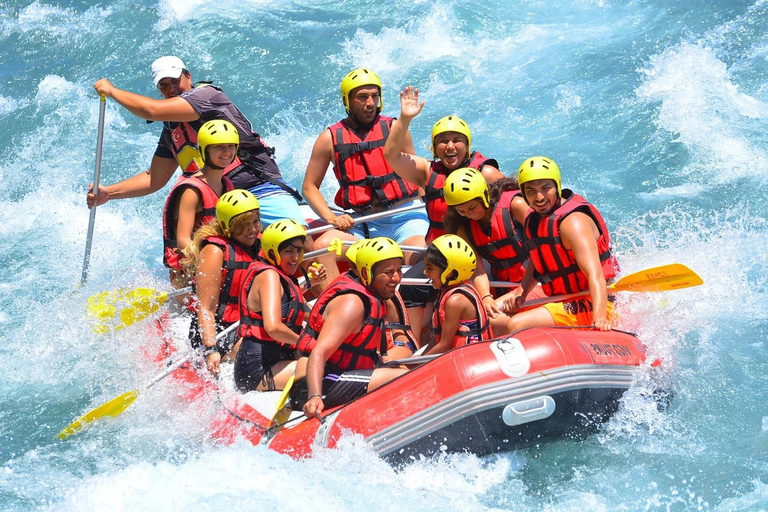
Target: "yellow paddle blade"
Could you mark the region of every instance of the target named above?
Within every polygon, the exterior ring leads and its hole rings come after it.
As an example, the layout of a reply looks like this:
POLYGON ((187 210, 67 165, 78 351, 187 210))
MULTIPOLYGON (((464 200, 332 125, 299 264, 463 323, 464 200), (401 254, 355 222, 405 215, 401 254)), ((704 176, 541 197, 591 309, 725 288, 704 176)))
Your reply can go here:
POLYGON ((676 263, 644 270, 631 274, 622 278, 614 284, 609 287, 609 291, 621 291, 652 292, 673 290, 696 286, 703 284, 703 280, 693 271, 684 265, 676 263))
POLYGON ((104 333, 110 330, 119 330, 129 326, 145 318, 157 310, 167 299, 168 293, 159 293, 155 290, 150 288, 138 288, 126 291, 121 289, 102 293, 92 296, 88 300, 88 315, 95 320, 93 328, 96 333, 104 333))
POLYGON ((270 426, 283 423, 288 419, 292 411, 285 407, 291 389, 295 379, 295 375, 292 374, 289 378, 277 403, 275 412, 270 422, 270 426))
POLYGON ((64 439, 80 431, 94 421, 101 418, 108 416, 114 417, 119 415, 135 401, 139 394, 139 390, 137 389, 125 393, 86 413, 64 429, 58 435, 59 439, 64 439))

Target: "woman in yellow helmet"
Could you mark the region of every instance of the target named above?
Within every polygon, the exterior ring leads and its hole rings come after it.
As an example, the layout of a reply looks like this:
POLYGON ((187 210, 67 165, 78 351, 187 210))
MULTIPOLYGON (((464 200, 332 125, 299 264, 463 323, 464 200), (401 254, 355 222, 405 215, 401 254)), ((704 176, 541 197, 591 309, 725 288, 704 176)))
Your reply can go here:
MULTIPOLYGON (((284 219, 271 224, 263 232, 261 240, 261 250, 264 260, 257 260, 251 263, 244 278, 239 295, 240 324, 237 336, 243 340, 235 358, 234 375, 236 385, 241 392, 256 390, 263 391, 282 390, 291 375, 295 374, 300 379, 304 377, 306 361, 297 369, 297 359, 294 355, 298 335, 303 327, 306 302, 301 288, 295 276, 304 258, 304 246, 307 234, 303 226, 292 219, 284 219)), ((313 284, 318 284, 326 279, 326 271, 323 265, 316 265, 311 270, 308 289, 313 284)))
MULTIPOLYGON (((467 241, 480 256, 488 262, 493 279, 519 283, 525 274, 525 264, 528 259, 528 250, 524 245, 523 223, 529 207, 521 195, 515 178, 505 178, 496 182, 489 187, 481 174, 474 169, 464 168, 453 172, 446 180, 444 188, 446 202, 449 206, 446 221, 447 229, 467 241)), ((484 305, 497 334, 505 332, 506 320, 492 292, 484 266, 480 265, 477 270, 474 282, 482 297, 484 305)), ((543 296, 539 288, 531 291, 536 296, 543 296)), ((511 292, 498 298, 504 300, 511 292)))
POLYGON ((217 341, 215 336, 228 326, 239 320, 238 295, 249 264, 258 257, 260 227, 259 204, 255 196, 248 191, 239 189, 224 193, 216 204, 216 219, 202 227, 196 232, 191 244, 185 251, 185 257, 182 261, 186 273, 195 280, 197 303, 197 314, 193 319, 190 332, 190 340, 194 348, 202 347, 208 370, 215 375, 219 373, 219 365, 223 357, 236 350, 235 343, 237 339, 234 334, 226 339, 217 341))
POLYGON ((211 120, 202 125, 198 133, 198 145, 203 165, 201 169, 193 174, 183 175, 174 186, 165 203, 163 218, 164 262, 171 272, 171 282, 178 287, 188 285, 181 272, 182 268, 181 261, 184 249, 189 246, 196 230, 214 219, 215 208, 220 195, 235 188, 231 181, 223 175, 223 170, 232 163, 237 154, 239 139, 238 131, 231 123, 221 120, 211 120))
MULTIPOLYGON (((458 116, 452 115, 441 118, 434 124, 431 135, 432 160, 400 151, 401 142, 407 134, 410 123, 422 110, 425 103, 418 100, 418 89, 408 85, 400 94, 401 112, 398 123, 395 123, 384 147, 384 157, 395 172, 404 179, 412 184, 423 188, 429 225, 425 241, 429 242, 446 233, 444 223, 447 207, 444 197, 443 188, 446 178, 457 169, 467 167, 478 169, 489 184, 505 177, 499 170, 497 161, 485 157, 477 151, 472 151, 472 136, 470 128, 466 122, 458 116)), ((431 303, 430 286, 402 286, 401 292, 415 327, 415 335, 418 337, 426 306, 431 303)), ((423 260, 406 273, 406 277, 418 277, 424 270, 423 260)))

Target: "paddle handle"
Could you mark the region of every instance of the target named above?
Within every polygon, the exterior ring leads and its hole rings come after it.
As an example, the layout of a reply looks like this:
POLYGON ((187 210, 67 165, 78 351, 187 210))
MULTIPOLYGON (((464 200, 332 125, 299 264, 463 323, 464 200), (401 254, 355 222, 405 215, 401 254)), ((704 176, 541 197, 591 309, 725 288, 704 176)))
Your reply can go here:
MULTIPOLYGON (((402 278, 400 284, 405 286, 420 285, 425 285, 429 284, 429 280, 425 278, 402 278)), ((490 281, 490 286, 498 288, 514 288, 519 286, 521 284, 518 282, 496 281, 490 281)))
POLYGON ((579 292, 559 295, 554 295, 549 297, 545 297, 524 302, 522 307, 526 308, 537 307, 537 306, 553 302, 560 302, 574 298, 582 297, 587 296, 591 293, 587 290, 579 292))
POLYGON ((172 298, 178 296, 187 294, 192 292, 193 291, 193 287, 191 286, 187 286, 189 287, 186 287, 169 292, 167 292, 166 297, 167 298, 172 298))
MULTIPOLYGON (((413 210, 419 209, 424 207, 424 203, 421 201, 417 201, 416 203, 400 208, 375 213, 357 217, 353 217, 354 224, 373 221, 388 217, 392 215, 403 213, 413 210)), ((318 227, 307 230, 307 235, 311 235, 324 232, 336 228, 331 224, 318 227)))
MULTIPOLYGON (((98 191, 102 158, 103 139, 105 119, 106 96, 100 95, 100 108, 98 128, 98 132, 95 169, 93 184, 94 193, 98 196, 98 191)), ((81 286, 85 283, 87 279, 93 236, 95 221, 96 210, 97 204, 90 209, 89 222, 83 266, 81 277, 81 286)))
MULTIPOLYGON (((145 390, 150 388, 168 376, 184 364, 190 360, 194 352, 190 352, 178 360, 172 363, 162 372, 156 376, 145 386, 145 390)), ((217 340, 222 338, 237 328, 241 322, 237 321, 215 336, 217 340)))

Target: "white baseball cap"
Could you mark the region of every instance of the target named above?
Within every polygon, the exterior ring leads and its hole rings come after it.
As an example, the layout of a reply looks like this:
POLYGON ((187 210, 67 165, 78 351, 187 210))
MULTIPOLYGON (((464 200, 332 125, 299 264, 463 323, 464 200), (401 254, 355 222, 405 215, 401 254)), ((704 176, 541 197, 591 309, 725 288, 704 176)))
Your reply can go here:
POLYGON ((167 78, 179 78, 186 67, 180 58, 173 56, 164 56, 155 60, 152 65, 152 75, 154 83, 156 87, 160 80, 167 78))

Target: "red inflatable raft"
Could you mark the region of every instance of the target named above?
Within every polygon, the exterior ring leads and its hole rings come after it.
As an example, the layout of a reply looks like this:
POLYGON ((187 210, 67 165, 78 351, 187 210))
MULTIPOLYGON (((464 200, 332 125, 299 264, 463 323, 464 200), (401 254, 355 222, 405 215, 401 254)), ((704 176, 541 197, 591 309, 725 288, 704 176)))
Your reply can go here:
MULTIPOLYGON (((635 375, 645 358, 644 347, 634 335, 618 331, 603 332, 583 329, 539 328, 521 331, 505 339, 464 346, 435 357, 427 357, 428 361, 371 393, 343 406, 324 412, 322 424, 318 419, 306 420, 296 412, 283 428, 267 429, 279 393, 259 393, 263 398, 274 397, 261 411, 249 403, 248 396, 225 390, 223 386, 190 367, 181 367, 172 376, 185 387, 185 396, 194 399, 218 395, 212 427, 212 437, 227 444, 243 437, 254 444, 264 443, 271 449, 298 458, 310 456, 316 447, 334 447, 345 433, 358 433, 384 458, 396 462, 439 452, 469 452, 479 455, 508 451, 550 438, 581 438, 592 432, 617 410, 623 393, 632 385, 635 375)), ((165 341, 159 351, 154 346, 152 358, 164 363, 176 350, 165 341)))

